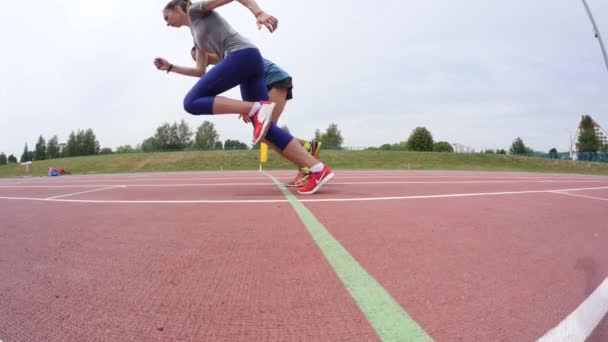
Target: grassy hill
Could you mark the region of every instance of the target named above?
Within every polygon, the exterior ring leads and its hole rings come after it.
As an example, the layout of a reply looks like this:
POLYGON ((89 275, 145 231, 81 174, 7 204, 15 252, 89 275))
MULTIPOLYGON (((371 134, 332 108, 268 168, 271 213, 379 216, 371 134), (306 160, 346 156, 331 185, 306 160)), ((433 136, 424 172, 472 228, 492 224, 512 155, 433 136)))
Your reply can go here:
MULTIPOLYGON (((510 171, 589 174, 608 175, 608 163, 595 163, 489 154, 466 154, 387 151, 322 151, 321 158, 335 169, 388 169, 411 170, 460 170, 483 171, 510 171)), ((259 166, 259 151, 196 151, 116 154, 35 161, 32 166, 32 175, 37 176, 46 175, 49 167, 62 167, 74 174, 189 171, 210 170, 257 170, 259 166)), ((274 152, 270 151, 269 162, 264 165, 264 169, 289 169, 293 168, 288 162, 274 152)), ((18 164, 0 165, 0 177, 24 176, 24 167, 18 164)))

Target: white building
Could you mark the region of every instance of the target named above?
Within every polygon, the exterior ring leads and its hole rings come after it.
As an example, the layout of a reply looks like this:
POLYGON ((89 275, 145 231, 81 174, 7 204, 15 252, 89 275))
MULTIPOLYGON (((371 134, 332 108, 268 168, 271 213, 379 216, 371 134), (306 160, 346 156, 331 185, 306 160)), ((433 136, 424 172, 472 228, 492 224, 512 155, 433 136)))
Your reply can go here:
MULTIPOLYGON (((597 137, 602 145, 608 144, 608 132, 602 128, 599 124, 592 119, 592 123, 597 137)), ((577 159, 577 151, 576 144, 580 135, 582 131, 582 118, 577 128, 575 138, 573 142, 571 142, 571 149, 570 154, 573 159, 577 159)), ((585 115, 581 116, 584 117, 585 115)))
POLYGON ((475 150, 472 148, 468 146, 463 145, 458 143, 453 143, 452 146, 454 150, 455 153, 475 153, 475 150))

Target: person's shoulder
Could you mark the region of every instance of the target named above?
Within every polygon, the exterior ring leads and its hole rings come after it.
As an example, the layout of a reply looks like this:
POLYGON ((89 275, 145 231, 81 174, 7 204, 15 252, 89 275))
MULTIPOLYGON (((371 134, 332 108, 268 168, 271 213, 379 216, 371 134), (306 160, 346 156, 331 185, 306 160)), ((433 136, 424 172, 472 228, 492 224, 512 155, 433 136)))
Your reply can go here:
POLYGON ((214 11, 211 11, 205 10, 204 5, 205 1, 198 1, 191 4, 188 9, 188 15, 192 18, 196 18, 201 17, 210 13, 214 13, 214 11))
POLYGON ((200 10, 201 8, 201 2, 192 2, 188 8, 188 13, 191 13, 193 11, 200 10))

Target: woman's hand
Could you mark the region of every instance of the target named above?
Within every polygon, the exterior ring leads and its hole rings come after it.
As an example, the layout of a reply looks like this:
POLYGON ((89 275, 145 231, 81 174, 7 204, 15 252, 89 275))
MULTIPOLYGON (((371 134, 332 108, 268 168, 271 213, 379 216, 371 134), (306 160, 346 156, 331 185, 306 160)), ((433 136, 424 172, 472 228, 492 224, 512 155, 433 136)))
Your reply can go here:
POLYGON ((249 114, 239 114, 239 118, 243 120, 243 122, 248 123, 252 122, 251 121, 251 118, 247 115, 249 114))
POLYGON ((154 59, 154 64, 158 70, 162 70, 164 71, 168 70, 171 65, 167 60, 166 60, 162 58, 158 57, 154 59))
POLYGON ((278 19, 271 15, 262 11, 256 15, 256 17, 258 29, 261 29, 263 25, 264 26, 271 32, 273 32, 277 29, 278 25, 278 19))

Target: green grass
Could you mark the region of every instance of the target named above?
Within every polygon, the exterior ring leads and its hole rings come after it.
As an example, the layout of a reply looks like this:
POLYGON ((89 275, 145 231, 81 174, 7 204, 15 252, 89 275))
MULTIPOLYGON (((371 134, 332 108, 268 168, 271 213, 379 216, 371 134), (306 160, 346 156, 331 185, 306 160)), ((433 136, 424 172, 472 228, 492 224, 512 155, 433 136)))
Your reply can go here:
MULTIPOLYGON (((385 169, 408 170, 451 170, 536 172, 608 175, 608 163, 579 162, 503 155, 483 154, 432 153, 389 151, 322 151, 321 159, 335 169, 385 169)), ((259 151, 196 151, 118 154, 34 161, 31 173, 35 176, 45 176, 49 167, 62 167, 74 174, 150 172, 195 171, 210 170, 214 171, 225 170, 257 170, 259 166, 259 151)), ((269 162, 264 165, 264 169, 293 169, 292 165, 274 152, 270 151, 269 162)), ((0 165, 0 177, 24 176, 24 167, 18 164, 0 165)))

